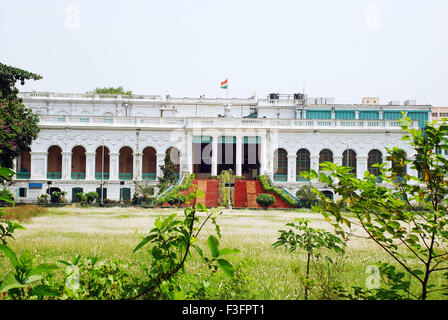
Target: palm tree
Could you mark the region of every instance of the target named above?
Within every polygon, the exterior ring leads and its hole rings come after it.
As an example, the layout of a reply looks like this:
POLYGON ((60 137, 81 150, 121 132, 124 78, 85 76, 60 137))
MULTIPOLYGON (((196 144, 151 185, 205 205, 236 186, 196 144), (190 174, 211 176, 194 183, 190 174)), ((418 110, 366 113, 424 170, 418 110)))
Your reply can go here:
POLYGON ((318 199, 317 194, 315 193, 310 185, 305 185, 301 187, 296 193, 297 198, 298 198, 305 201, 305 205, 307 208, 311 208, 311 205, 313 201, 318 199))

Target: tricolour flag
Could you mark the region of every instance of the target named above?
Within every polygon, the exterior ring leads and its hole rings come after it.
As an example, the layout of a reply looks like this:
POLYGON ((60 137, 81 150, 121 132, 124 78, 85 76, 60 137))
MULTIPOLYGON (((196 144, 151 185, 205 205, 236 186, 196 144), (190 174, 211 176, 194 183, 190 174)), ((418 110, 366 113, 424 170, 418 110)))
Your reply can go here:
POLYGON ((227 79, 221 82, 221 88, 224 89, 228 89, 228 83, 227 79))

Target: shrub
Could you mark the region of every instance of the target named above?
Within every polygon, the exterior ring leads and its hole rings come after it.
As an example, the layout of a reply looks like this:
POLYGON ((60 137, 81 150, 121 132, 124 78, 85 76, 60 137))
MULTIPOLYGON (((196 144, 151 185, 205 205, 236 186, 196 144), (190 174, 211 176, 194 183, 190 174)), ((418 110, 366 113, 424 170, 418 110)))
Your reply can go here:
POLYGON ((49 202, 49 200, 50 196, 46 193, 44 193, 37 197, 38 203, 41 204, 45 204, 49 202))
POLYGON ((314 193, 313 188, 309 185, 305 185, 301 187, 296 193, 297 198, 304 201, 306 209, 307 208, 311 208, 312 202, 318 199, 318 197, 316 193, 314 193))
POLYGON ((256 202, 266 210, 269 207, 274 204, 275 200, 275 197, 269 194, 259 194, 256 199, 256 202))
POLYGON ((76 194, 81 198, 81 205, 84 206, 88 206, 92 205, 94 201, 98 198, 98 193, 94 191, 83 194, 82 192, 76 194))
POLYGON ((53 191, 51 195, 51 201, 55 203, 63 203, 67 202, 66 198, 67 192, 63 191, 53 191))
POLYGON ((264 191, 268 192, 272 192, 274 193, 284 200, 291 206, 296 207, 299 205, 296 199, 282 189, 271 185, 269 181, 269 178, 265 175, 261 175, 257 177, 260 182, 264 191))

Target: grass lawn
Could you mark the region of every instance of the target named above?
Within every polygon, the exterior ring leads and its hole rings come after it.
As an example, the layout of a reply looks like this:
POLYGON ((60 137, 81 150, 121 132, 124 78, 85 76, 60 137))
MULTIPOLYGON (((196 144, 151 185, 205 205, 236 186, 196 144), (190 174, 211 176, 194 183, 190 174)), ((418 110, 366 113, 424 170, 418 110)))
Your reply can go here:
MULTIPOLYGON (((128 262, 136 275, 143 275, 138 266, 148 260, 144 249, 132 254, 140 239, 135 232, 144 235, 152 228, 156 217, 170 214, 176 211, 183 216, 182 209, 102 208, 66 207, 68 208, 51 208, 44 213, 24 223, 26 230, 18 230, 15 234, 15 240, 10 241, 10 247, 20 254, 27 248, 35 255, 37 263, 55 263, 60 259, 70 261, 76 253, 84 257, 96 256, 102 259, 118 259, 128 262)), ((231 297, 224 292, 219 293, 220 287, 224 288, 229 280, 219 272, 214 276, 208 278, 216 288, 217 296, 210 298, 261 299, 303 299, 303 289, 300 281, 293 269, 299 267, 300 272, 304 273, 305 254, 300 252, 291 253, 281 248, 275 248, 271 245, 276 241, 280 230, 289 222, 293 222, 294 218, 305 217, 311 221, 310 226, 332 231, 333 227, 318 213, 305 210, 290 211, 270 210, 224 210, 218 221, 221 228, 222 237, 220 247, 239 248, 241 253, 231 258, 234 264, 246 263, 244 288, 237 288, 231 297)), ((355 286, 365 287, 367 276, 366 267, 379 261, 386 262, 393 262, 384 252, 369 240, 357 237, 351 237, 345 256, 332 276, 348 288, 355 286)), ((214 226, 210 223, 205 227, 198 240, 204 251, 208 252, 206 241, 208 235, 214 232, 214 226)), ((10 262, 4 257, 0 257, 0 279, 11 270, 10 262)), ((198 261, 192 258, 187 265, 187 270, 198 270, 198 261)), ((320 298, 318 289, 311 298, 320 298)), ((362 234, 359 227, 354 226, 356 234, 362 234)), ((327 270, 320 270, 322 277, 327 275, 327 270)), ((437 295, 432 298, 442 298, 437 295)))

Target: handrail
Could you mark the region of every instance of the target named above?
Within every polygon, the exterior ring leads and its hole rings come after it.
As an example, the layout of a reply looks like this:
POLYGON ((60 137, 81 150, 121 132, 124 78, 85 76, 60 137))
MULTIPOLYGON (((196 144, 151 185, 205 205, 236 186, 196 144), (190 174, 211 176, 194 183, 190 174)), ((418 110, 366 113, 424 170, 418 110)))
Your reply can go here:
MULTIPOLYGON (((158 199, 167 193, 170 189, 174 188, 175 184, 173 184, 159 195, 156 197, 156 201, 158 199)), ((183 174, 181 179, 178 181, 177 185, 181 185, 182 184, 185 177, 185 174, 183 174)))

